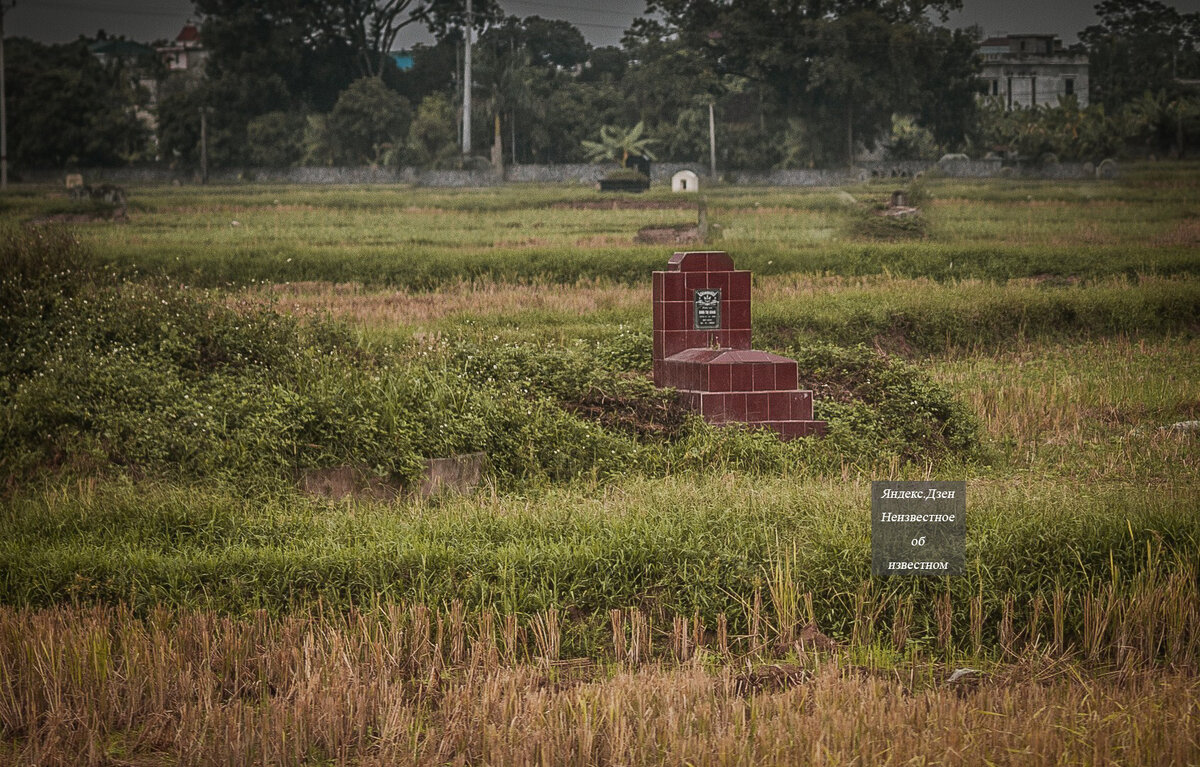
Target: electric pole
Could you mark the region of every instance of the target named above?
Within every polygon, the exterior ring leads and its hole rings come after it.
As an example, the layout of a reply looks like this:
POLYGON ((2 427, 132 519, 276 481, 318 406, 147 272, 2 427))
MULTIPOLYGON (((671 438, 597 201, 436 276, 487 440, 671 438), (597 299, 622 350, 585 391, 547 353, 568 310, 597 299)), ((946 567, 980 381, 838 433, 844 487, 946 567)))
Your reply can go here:
POLYGON ((708 107, 709 118, 710 150, 710 176, 715 181, 717 174, 716 150, 715 131, 715 126, 714 103, 710 100, 708 107))
POLYGON ((0 0, 0 191, 6 191, 8 178, 7 128, 6 111, 6 102, 4 56, 4 39, 5 35, 4 22, 5 13, 9 9, 15 7, 15 0, 0 0))
POLYGON ((202 184, 207 184, 208 180, 207 137, 207 123, 208 107, 200 107, 200 170, 202 184))
POLYGON ((472 37, 473 17, 472 0, 466 0, 466 22, 464 66, 463 117, 463 130, 462 149, 464 157, 470 157, 472 152, 471 137, 471 101, 472 79, 472 37))

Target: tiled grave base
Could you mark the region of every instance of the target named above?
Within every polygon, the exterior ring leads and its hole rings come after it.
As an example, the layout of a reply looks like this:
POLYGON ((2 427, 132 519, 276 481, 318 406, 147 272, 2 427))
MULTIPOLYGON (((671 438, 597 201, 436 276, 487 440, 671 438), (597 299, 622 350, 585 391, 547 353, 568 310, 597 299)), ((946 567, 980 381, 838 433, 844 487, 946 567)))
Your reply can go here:
POLYGON ((797 365, 795 361, 761 351, 723 349, 688 349, 664 360, 660 364, 662 385, 676 387, 681 404, 699 413, 711 424, 739 423, 774 430, 782 439, 825 434, 826 422, 813 420, 812 391, 797 389, 797 365))

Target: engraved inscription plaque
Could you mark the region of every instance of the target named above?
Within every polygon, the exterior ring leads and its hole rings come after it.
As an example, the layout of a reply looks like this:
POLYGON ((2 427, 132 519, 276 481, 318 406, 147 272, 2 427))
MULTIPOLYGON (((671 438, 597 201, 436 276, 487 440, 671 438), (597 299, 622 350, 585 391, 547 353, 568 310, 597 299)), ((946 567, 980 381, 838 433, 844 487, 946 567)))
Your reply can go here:
POLYGON ((694 294, 694 330, 715 330, 721 328, 721 289, 695 289, 694 294))

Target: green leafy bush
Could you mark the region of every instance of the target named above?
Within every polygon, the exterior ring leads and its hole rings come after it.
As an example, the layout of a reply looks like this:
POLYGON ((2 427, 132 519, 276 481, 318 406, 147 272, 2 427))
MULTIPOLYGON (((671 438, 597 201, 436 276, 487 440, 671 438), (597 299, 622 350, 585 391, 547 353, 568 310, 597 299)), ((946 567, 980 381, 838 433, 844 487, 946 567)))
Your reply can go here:
POLYGON ((792 349, 788 354, 798 360, 800 380, 814 389, 815 417, 829 421, 833 438, 847 445, 848 453, 896 455, 906 460, 917 460, 954 454, 969 454, 978 448, 978 425, 973 415, 945 389, 919 368, 896 357, 883 355, 863 345, 848 348, 825 344, 815 344, 792 349))
POLYGON ((824 346, 798 349, 803 379, 817 384, 819 416, 830 421, 833 436, 816 447, 782 443, 770 433, 710 427, 649 380, 649 334, 624 328, 602 340, 560 345, 457 339, 426 345, 362 345, 342 326, 326 320, 301 321, 258 305, 224 303, 209 294, 156 282, 122 282, 95 271, 69 236, 36 230, 8 239, 0 256, 7 267, 0 293, 5 299, 0 350, 0 471, 11 480, 45 470, 181 477, 221 477, 236 482, 288 482, 298 469, 353 465, 402 482, 415 480, 423 458, 484 450, 501 487, 722 468, 769 473, 877 460, 926 460, 973 446, 971 421, 950 396, 913 367, 867 351, 824 346))

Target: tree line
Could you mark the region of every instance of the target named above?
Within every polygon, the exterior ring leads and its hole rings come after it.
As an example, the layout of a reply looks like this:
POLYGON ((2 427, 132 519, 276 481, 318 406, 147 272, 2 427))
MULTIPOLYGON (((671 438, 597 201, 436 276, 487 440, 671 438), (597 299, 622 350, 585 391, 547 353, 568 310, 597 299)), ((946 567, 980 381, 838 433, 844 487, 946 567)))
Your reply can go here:
POLYGON ((960 150, 976 156, 1000 146, 1033 158, 1091 159, 1133 153, 1183 154, 1200 136, 1200 14, 1182 14, 1157 0, 1105 0, 1096 6, 1100 23, 1081 31, 1078 50, 1090 59, 1091 104, 1083 109, 1070 97, 1057 106, 1007 111, 982 95, 977 29, 952 30, 943 25, 958 0, 648 0, 646 14, 633 22, 619 46, 595 47, 568 21, 504 15, 494 0, 474 0, 469 16, 464 0, 196 0, 207 57, 202 77, 174 75, 153 57, 97 59, 84 39, 62 46, 17 39, 8 42, 10 156, 17 167, 66 167, 154 162, 185 169, 199 163, 202 109, 206 115, 207 159, 212 166, 364 165, 448 168, 472 163, 460 151, 464 30, 474 31, 472 135, 480 155, 514 163, 585 162, 602 129, 644 127, 643 140, 660 160, 700 162, 708 159, 710 107, 717 125, 718 165, 730 169, 844 166, 858 151, 884 145, 895 159, 925 159, 960 150), (436 42, 415 47, 403 70, 391 54, 397 32, 413 24, 429 28, 436 42))

